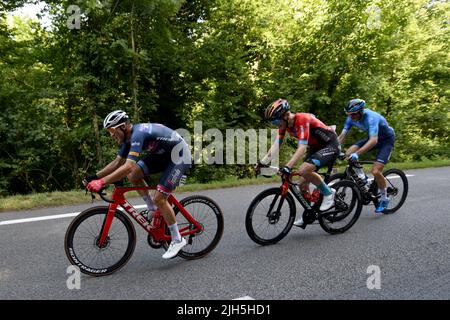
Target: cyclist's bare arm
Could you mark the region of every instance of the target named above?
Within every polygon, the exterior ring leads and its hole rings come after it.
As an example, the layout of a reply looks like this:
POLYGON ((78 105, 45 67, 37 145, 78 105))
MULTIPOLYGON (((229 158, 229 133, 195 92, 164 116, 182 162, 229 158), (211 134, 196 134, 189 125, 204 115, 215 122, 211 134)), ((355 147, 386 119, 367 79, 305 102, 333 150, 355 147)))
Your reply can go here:
POLYGON ((122 179, 128 175, 132 172, 133 168, 137 166, 134 160, 127 159, 124 164, 120 166, 114 171, 110 174, 102 178, 104 179, 105 184, 110 184, 114 182, 122 179))
POLYGON ((341 133, 338 137, 339 144, 342 144, 346 137, 348 132, 347 130, 343 129, 341 133))
POLYGON ((115 171, 125 163, 126 159, 119 156, 117 156, 114 160, 107 165, 101 170, 97 173, 97 176, 100 178, 106 177, 115 171))
POLYGON ((366 152, 371 150, 377 143, 378 141, 378 136, 372 136, 374 137, 370 137, 368 141, 360 148, 357 150, 357 154, 360 155, 366 152))
POLYGON ((286 165, 291 168, 293 168, 303 156, 305 153, 307 149, 307 145, 305 144, 299 144, 297 149, 293 156, 292 157, 286 165))
POLYGON ((261 159, 261 163, 264 164, 269 164, 274 157, 274 156, 278 154, 279 150, 280 147, 283 142, 283 138, 282 138, 279 136, 278 136, 266 155, 261 159))

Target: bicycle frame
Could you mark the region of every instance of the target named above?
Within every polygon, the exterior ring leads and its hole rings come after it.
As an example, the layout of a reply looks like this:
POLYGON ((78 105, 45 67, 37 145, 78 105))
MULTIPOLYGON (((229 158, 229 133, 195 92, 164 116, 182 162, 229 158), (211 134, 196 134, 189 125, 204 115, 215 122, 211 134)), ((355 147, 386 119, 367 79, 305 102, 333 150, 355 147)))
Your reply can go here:
POLYGON ((365 191, 359 177, 355 176, 350 172, 355 170, 353 168, 357 166, 357 164, 372 164, 375 162, 373 161, 359 161, 355 162, 353 161, 349 161, 345 169, 344 173, 345 177, 355 182, 363 197, 369 204, 371 200, 377 207, 378 203, 378 199, 374 194, 373 195, 368 186, 366 190, 365 191))
MULTIPOLYGON (((290 178, 301 175, 297 173, 293 173, 289 179, 284 178, 281 186, 281 193, 282 199, 279 205, 278 212, 281 208, 284 200, 289 190, 299 202, 302 207, 307 211, 313 213, 328 216, 339 212, 341 211, 337 210, 322 212, 316 208, 315 208, 317 203, 312 206, 310 204, 303 196, 301 192, 296 188, 294 186, 290 179, 290 178)), ((329 178, 332 168, 331 166, 325 174, 325 182, 329 178)), ((276 197, 270 207, 269 214, 273 207, 276 202, 277 198, 276 197)))
MULTIPOLYGON (((163 218, 159 209, 155 213, 153 218, 155 222, 151 224, 127 201, 124 195, 127 192, 141 190, 152 190, 156 187, 116 187, 113 191, 112 200, 109 205, 108 212, 101 230, 98 245, 102 246, 106 241, 118 206, 122 207, 138 224, 158 242, 164 241, 171 242, 171 236, 166 234, 165 231, 166 222, 163 218)), ((182 237, 197 233, 203 230, 203 226, 197 221, 191 215, 171 193, 168 197, 169 204, 175 206, 192 226, 188 226, 184 227, 179 230, 182 237)))
MULTIPOLYGON (((305 210, 313 210, 313 209, 303 196, 300 191, 295 188, 294 187, 293 183, 289 179, 283 178, 281 189, 282 190, 281 194, 284 200, 289 189, 294 196, 299 202, 305 210)), ((290 178, 297 176, 301 176, 297 173, 293 173, 290 178)))

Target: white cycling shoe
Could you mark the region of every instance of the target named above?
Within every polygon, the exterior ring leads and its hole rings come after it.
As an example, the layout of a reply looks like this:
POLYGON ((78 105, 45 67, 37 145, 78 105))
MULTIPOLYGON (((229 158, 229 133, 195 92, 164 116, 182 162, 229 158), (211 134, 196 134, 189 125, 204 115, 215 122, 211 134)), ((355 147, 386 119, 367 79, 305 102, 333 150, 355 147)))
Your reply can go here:
POLYGON ((321 210, 319 211, 325 211, 331 208, 334 204, 334 199, 336 191, 335 189, 331 189, 332 193, 331 195, 325 196, 323 198, 322 203, 319 209, 321 210))
POLYGON ((304 229, 306 228, 306 224, 304 222, 302 218, 302 215, 301 217, 294 221, 293 224, 294 225, 298 227, 302 227, 300 228, 304 229))
POLYGON ((187 242, 184 238, 180 238, 182 239, 181 242, 175 242, 175 243, 172 241, 169 246, 168 250, 163 254, 162 258, 165 259, 170 259, 175 257, 178 253, 187 243, 187 242))

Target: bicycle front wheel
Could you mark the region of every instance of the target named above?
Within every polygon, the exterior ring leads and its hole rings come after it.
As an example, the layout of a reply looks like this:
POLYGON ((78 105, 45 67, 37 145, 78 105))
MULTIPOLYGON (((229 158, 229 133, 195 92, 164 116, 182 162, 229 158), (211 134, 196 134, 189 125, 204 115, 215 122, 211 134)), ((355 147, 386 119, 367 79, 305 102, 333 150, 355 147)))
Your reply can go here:
MULTIPOLYGON (((179 251, 178 256, 185 259, 192 260, 202 258, 214 249, 217 245, 222 237, 224 226, 223 214, 218 204, 208 197, 197 195, 187 197, 180 201, 180 203, 190 214, 195 220, 201 224, 203 228, 200 232, 192 234, 186 236, 187 244, 183 249, 179 251)), ((174 212, 176 216, 177 223, 180 231, 184 229, 188 230, 194 227, 180 212, 179 208, 174 206, 174 212)), ((164 249, 168 249, 169 244, 165 240, 162 244, 164 249)), ((166 232, 170 234, 167 228, 166 232)))
POLYGON ((267 245, 276 243, 285 237, 291 229, 296 215, 295 202, 290 193, 289 192, 285 198, 282 197, 280 188, 272 188, 264 191, 257 195, 248 208, 245 221, 246 229, 249 236, 255 243, 262 245, 267 245))
POLYGON ((345 180, 341 180, 329 186, 336 190, 335 197, 335 206, 331 210, 319 214, 318 220, 323 230, 331 234, 343 233, 352 227, 358 219, 361 213, 363 204, 362 203, 360 192, 357 186, 353 181, 345 180))
POLYGON ((65 248, 66 254, 71 264, 79 267, 80 271, 91 276, 103 276, 111 274, 125 265, 131 256, 134 250, 136 242, 136 237, 135 230, 132 223, 129 218, 119 211, 116 212, 110 229, 105 244, 99 246, 100 233, 108 212, 108 207, 102 206, 88 209, 80 214, 72 221, 67 230, 65 237, 65 248))

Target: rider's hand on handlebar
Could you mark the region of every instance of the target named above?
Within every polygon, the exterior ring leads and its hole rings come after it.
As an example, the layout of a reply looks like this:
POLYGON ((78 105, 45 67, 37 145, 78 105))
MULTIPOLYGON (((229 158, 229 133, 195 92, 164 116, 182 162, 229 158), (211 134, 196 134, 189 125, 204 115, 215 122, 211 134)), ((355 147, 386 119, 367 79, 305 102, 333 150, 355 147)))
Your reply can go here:
POLYGON ((287 166, 283 166, 283 167, 279 169, 279 171, 282 175, 286 176, 290 176, 292 173, 292 168, 291 168, 287 166))
POLYGON ((258 160, 257 164, 254 167, 254 171, 256 175, 259 175, 261 172, 260 168, 265 166, 258 160))
POLYGON ((359 157, 357 153, 353 153, 349 155, 348 158, 350 161, 358 161, 359 157))
POLYGON ((83 185, 86 187, 90 182, 94 180, 98 180, 99 178, 96 174, 94 175, 85 176, 82 180, 83 185))
POLYGON ((102 179, 97 179, 99 180, 94 180, 88 183, 86 187, 90 192, 94 192, 96 193, 101 192, 99 191, 105 187, 105 181, 102 179))

